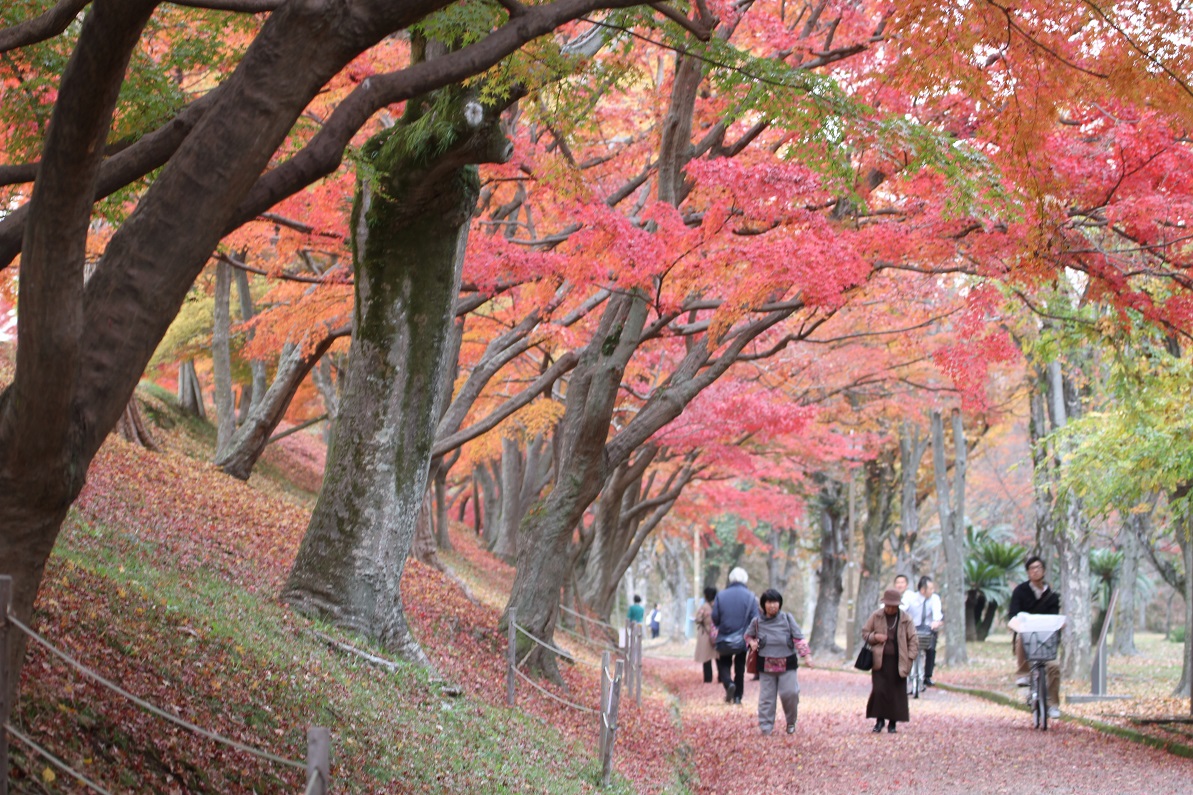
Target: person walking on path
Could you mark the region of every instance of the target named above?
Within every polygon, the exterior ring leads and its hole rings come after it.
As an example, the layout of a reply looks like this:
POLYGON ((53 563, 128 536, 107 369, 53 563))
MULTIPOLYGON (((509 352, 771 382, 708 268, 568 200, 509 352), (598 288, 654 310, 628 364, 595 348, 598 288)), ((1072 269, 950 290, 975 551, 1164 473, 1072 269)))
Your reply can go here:
POLYGON ((871 648, 873 656, 872 686, 865 717, 877 719, 872 731, 880 732, 885 724, 889 733, 896 733, 896 723, 909 721, 909 711, 906 680, 919 649, 915 628, 909 615, 900 609, 901 595, 895 589, 888 589, 883 595, 883 607, 875 611, 867 620, 862 629, 862 638, 871 648))
POLYGON ((935 592, 935 584, 931 577, 924 576, 919 579, 917 591, 904 608, 911 619, 918 632, 924 634, 931 633, 932 639, 927 648, 923 650, 925 655, 923 687, 932 687, 936 648, 936 636, 943 623, 943 615, 940 597, 935 592))
POLYGON ((786 733, 794 733, 798 716, 799 688, 797 676, 800 656, 811 668, 810 649, 798 624, 790 613, 781 611, 783 599, 778 590, 768 589, 760 597, 761 615, 753 620, 745 634, 747 646, 757 650, 760 685, 758 708, 759 729, 763 735, 770 735, 773 731, 776 714, 776 700, 781 701, 786 721, 786 733))
POLYGON ((745 631, 753 620, 758 617, 758 602, 746 586, 748 579, 748 573, 741 567, 736 567, 728 574, 729 585, 715 596, 712 608, 712 618, 718 633, 716 644, 718 677, 726 692, 724 700, 728 703, 740 704, 744 693, 744 675, 746 652, 745 631))
MULTIPOLYGON (((1060 615, 1060 597, 1044 580, 1046 570, 1044 561, 1033 554, 1025 560, 1025 566, 1029 579, 1016 586, 1011 595, 1008 611, 1008 621, 1020 613, 1050 615, 1060 615)), ((1048 696, 1048 716, 1051 720, 1060 718, 1060 665, 1056 659, 1045 662, 1048 696)), ((1014 640, 1014 651, 1018 663, 1016 684, 1021 687, 1029 686, 1028 675, 1030 671, 1030 665, 1023 647, 1022 637, 1016 633, 1014 640)))
POLYGON ((658 638, 661 626, 660 618, 661 618, 660 606, 657 602, 649 615, 649 627, 652 639, 658 638))
POLYGON ((696 647, 693 659, 703 665, 703 681, 710 684, 713 680, 713 662, 717 656, 713 639, 713 630, 715 626, 712 619, 712 605, 717 593, 717 588, 709 586, 704 589, 704 603, 697 609, 694 619, 696 635, 696 647))
POLYGON ((627 619, 632 624, 643 624, 645 613, 644 607, 641 603, 643 599, 638 595, 634 595, 632 603, 627 612, 627 619))

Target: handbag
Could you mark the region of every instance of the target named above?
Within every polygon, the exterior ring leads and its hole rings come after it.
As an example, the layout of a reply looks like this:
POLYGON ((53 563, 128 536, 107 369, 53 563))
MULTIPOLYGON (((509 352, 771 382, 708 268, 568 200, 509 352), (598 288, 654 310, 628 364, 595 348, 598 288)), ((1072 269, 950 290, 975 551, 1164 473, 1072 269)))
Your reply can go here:
POLYGON ((860 670, 867 671, 872 670, 873 666, 873 652, 868 644, 863 643, 853 667, 860 670))
POLYGON ((747 652, 745 669, 747 673, 753 674, 758 673, 758 653, 756 647, 751 647, 747 652))
POLYGON ((733 653, 740 653, 745 650, 744 628, 719 637, 716 643, 716 649, 719 654, 723 655, 733 653))

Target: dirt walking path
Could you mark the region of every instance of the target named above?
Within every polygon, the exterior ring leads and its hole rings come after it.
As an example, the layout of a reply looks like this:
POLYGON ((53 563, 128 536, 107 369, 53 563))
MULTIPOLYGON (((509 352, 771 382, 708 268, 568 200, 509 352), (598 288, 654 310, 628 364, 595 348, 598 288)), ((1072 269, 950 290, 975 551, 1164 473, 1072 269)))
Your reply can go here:
POLYGON ((699 778, 696 792, 741 795, 780 793, 917 793, 978 795, 1027 792, 1162 795, 1193 792, 1193 761, 1105 734, 1061 719, 1044 733, 1032 729, 1028 713, 961 694, 932 689, 911 703, 911 721, 894 734, 871 732, 873 722, 864 718, 870 677, 844 671, 800 668, 801 700, 796 734, 783 735, 781 716, 777 735, 760 736, 756 716, 758 683, 748 681, 743 705, 724 704, 721 686, 702 683, 698 664, 684 661, 650 660, 646 671, 663 679, 678 696, 683 738, 692 750, 699 778))

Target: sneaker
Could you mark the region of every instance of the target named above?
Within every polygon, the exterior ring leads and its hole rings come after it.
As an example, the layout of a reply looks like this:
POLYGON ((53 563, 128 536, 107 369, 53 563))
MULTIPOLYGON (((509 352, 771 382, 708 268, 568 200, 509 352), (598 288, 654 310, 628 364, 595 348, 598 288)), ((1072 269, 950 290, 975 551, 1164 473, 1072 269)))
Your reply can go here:
POLYGON ((1052 720, 1057 720, 1062 716, 1058 707, 1053 706, 1048 708, 1048 718, 1052 720))
POLYGON ((786 726, 786 733, 790 735, 795 733, 796 729, 796 725, 797 724, 793 723, 786 726))
POLYGON ((1016 687, 1028 687, 1030 683, 1028 676, 1021 676, 1016 679, 1016 687))
POLYGON ((734 695, 734 689, 732 685, 724 684, 725 695, 724 699, 725 703, 732 703, 734 695))
POLYGON ((733 704, 737 705, 741 705, 742 701, 743 700, 739 697, 733 697, 732 702, 733 704))

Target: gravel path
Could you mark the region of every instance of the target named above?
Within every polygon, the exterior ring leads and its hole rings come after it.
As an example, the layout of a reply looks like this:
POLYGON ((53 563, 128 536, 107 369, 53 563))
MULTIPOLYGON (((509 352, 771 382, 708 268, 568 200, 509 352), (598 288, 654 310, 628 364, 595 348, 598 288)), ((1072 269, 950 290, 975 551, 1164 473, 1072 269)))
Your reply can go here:
POLYGON ((960 694, 932 689, 911 704, 911 722, 900 726, 896 735, 871 733, 872 722, 864 718, 870 677, 840 670, 800 669, 801 700, 797 733, 760 736, 756 723, 758 683, 748 681, 743 705, 725 705, 720 685, 702 683, 698 666, 691 662, 650 660, 647 672, 660 676, 678 696, 684 738, 693 751, 699 777, 696 792, 741 795, 756 793, 916 793, 982 795, 989 793, 1133 793, 1155 795, 1193 792, 1193 762, 1062 720, 1043 732, 1033 730, 1028 713, 960 694))

